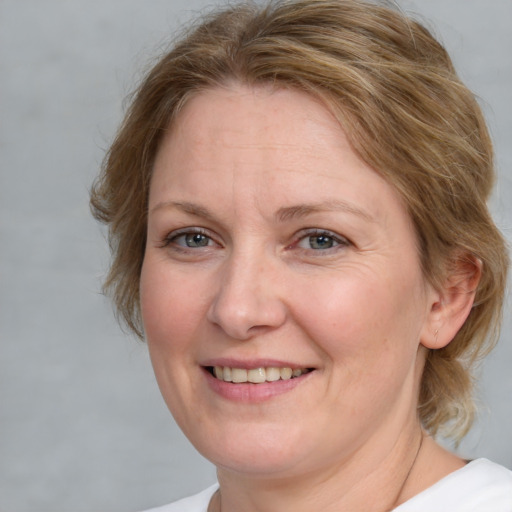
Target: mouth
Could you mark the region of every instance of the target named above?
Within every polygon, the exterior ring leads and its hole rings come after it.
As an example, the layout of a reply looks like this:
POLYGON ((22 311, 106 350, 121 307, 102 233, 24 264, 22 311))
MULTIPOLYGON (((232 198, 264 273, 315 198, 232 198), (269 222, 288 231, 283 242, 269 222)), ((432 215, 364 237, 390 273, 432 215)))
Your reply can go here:
POLYGON ((284 381, 295 379, 314 370, 313 368, 303 368, 277 367, 261 367, 249 369, 224 366, 208 366, 204 368, 216 379, 224 382, 239 383, 261 384, 283 380, 284 381))

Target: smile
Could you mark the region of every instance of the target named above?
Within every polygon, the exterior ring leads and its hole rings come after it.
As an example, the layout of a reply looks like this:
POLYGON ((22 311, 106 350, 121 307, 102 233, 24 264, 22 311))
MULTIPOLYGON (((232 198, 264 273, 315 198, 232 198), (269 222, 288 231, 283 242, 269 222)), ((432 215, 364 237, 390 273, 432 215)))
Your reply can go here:
POLYGON ((289 367, 261 367, 250 369, 237 368, 224 366, 214 366, 207 368, 212 375, 217 379, 225 382, 240 383, 246 383, 259 384, 267 382, 275 382, 281 380, 288 380, 293 379, 310 372, 310 368, 299 368, 293 369, 289 367))

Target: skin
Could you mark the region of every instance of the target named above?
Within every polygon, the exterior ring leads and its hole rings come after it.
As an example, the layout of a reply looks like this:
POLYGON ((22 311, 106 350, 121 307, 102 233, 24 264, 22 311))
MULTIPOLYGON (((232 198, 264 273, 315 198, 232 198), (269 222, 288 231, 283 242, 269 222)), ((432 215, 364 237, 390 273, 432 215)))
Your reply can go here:
MULTIPOLYGON (((429 286, 421 272, 414 228, 399 197, 386 181, 355 154, 336 120, 320 102, 300 91, 230 86, 202 92, 190 100, 166 134, 156 158, 149 199, 148 238, 141 278, 141 304, 149 351, 160 388, 172 415, 197 449, 217 466, 223 511, 262 510, 388 510, 464 464, 423 436, 416 412, 419 386, 426 350, 449 342, 469 311, 471 299, 451 285, 444 293, 429 286), (216 393, 203 366, 219 358, 255 365, 268 359, 314 370, 289 390, 273 396, 234 400, 216 393)), ((221 510, 218 496, 211 506, 221 510)))

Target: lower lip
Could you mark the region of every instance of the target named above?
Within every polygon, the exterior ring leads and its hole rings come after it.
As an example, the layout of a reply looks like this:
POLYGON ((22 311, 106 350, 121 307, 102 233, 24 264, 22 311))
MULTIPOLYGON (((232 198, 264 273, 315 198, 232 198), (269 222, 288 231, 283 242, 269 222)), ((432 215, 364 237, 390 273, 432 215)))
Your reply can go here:
POLYGON ((217 379, 208 370, 203 369, 209 387, 217 394, 227 399, 234 401, 250 403, 256 403, 265 401, 277 396, 289 392, 299 386, 310 377, 314 372, 314 370, 300 376, 286 380, 280 380, 272 382, 267 382, 255 384, 251 383, 237 383, 227 382, 217 379))

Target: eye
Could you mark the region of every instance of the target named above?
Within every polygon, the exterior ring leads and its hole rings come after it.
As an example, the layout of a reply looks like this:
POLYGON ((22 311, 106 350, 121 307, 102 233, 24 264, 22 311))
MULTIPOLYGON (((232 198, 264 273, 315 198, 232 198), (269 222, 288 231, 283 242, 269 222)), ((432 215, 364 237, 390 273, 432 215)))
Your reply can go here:
POLYGON ((348 246, 349 244, 348 240, 340 236, 328 231, 316 231, 308 233, 299 240, 296 246, 302 249, 319 251, 332 249, 341 246, 348 246))
POLYGON ((175 232, 170 233, 164 240, 164 246, 168 246, 172 245, 181 248, 190 249, 207 247, 215 244, 212 238, 205 233, 201 229, 192 230, 175 232))
POLYGON ((174 241, 175 243, 179 243, 179 245, 183 245, 190 248, 195 247, 204 247, 210 245, 211 239, 205 235, 201 233, 188 233, 190 234, 185 234, 178 237, 174 241))

